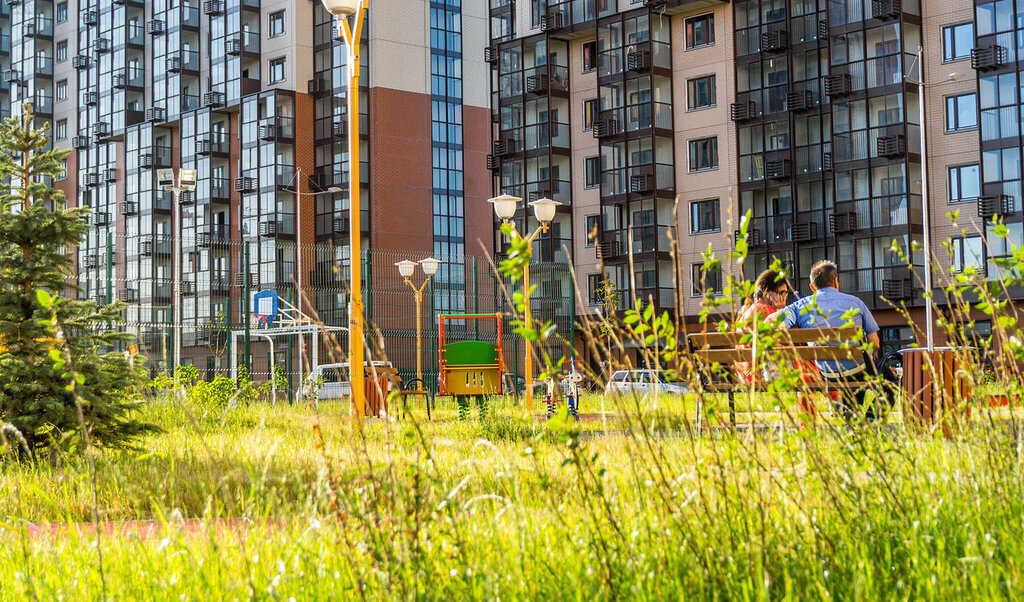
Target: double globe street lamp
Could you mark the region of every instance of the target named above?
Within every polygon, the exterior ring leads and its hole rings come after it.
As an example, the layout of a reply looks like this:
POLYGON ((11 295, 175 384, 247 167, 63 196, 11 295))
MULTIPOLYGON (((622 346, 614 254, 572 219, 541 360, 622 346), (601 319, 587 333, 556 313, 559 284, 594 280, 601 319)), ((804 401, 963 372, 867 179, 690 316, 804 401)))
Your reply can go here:
MULTIPOLYGON (((541 198, 528 204, 533 207, 534 215, 540 226, 530 235, 525 239, 530 246, 540 233, 548 231, 550 222, 554 219, 558 207, 562 204, 548 198, 541 198)), ((496 215, 503 223, 511 226, 512 236, 522 238, 512 221, 522 200, 521 198, 505 194, 487 200, 492 206, 496 215)), ((532 350, 529 339, 525 345, 525 390, 526 408, 528 412, 533 412, 533 369, 532 350)), ((529 273, 529 261, 527 261, 523 269, 524 325, 527 329, 532 327, 532 322, 530 302, 531 297, 529 273)))
POLYGON ((414 291, 416 306, 416 346, 417 378, 419 382, 418 390, 422 391, 426 390, 422 372, 421 320, 421 308, 424 291, 431 279, 437 273, 440 261, 431 257, 416 262, 409 260, 404 260, 396 263, 400 274, 406 284, 414 291), (426 277, 419 287, 415 286, 411 280, 417 265, 421 267, 426 277))

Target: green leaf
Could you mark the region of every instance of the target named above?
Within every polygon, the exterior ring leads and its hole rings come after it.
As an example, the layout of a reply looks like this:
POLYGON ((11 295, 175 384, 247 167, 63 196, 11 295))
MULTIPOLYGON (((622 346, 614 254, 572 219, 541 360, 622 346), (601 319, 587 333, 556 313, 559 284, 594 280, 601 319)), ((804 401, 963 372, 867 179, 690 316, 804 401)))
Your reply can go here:
POLYGON ((53 299, 51 295, 46 291, 42 289, 36 289, 36 297, 39 304, 43 307, 48 309, 52 307, 53 303, 53 299))

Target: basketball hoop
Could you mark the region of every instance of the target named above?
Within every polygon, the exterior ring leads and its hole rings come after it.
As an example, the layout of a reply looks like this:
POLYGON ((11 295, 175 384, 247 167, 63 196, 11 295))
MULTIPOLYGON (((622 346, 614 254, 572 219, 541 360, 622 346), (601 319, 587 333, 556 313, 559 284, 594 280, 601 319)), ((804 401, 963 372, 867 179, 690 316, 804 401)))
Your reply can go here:
POLYGON ((254 313, 250 315, 250 328, 258 328, 261 326, 266 326, 269 320, 269 316, 265 314, 254 313))

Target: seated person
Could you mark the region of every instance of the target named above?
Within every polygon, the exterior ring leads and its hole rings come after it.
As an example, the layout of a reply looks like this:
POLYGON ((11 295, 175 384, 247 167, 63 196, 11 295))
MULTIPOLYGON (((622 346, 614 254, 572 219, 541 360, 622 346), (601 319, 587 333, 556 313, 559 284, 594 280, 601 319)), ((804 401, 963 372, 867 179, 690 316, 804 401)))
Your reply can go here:
MULTIPOLYGON (((802 298, 773 314, 770 319, 782 318, 782 325, 788 328, 837 328, 851 326, 863 329, 866 342, 872 344, 876 353, 880 348, 879 327, 867 306, 860 298, 839 291, 838 270, 835 264, 829 261, 818 261, 811 269, 810 276, 812 295, 802 298)), ((815 362, 825 380, 866 380, 876 373, 873 358, 866 358, 836 361, 826 360, 815 362)), ((861 387, 854 393, 856 408, 864 409, 867 387, 861 387)), ((854 409, 848 404, 840 404, 840 410, 847 419, 852 418, 854 409)), ((876 415, 873 408, 866 408, 867 419, 874 419, 876 415)))

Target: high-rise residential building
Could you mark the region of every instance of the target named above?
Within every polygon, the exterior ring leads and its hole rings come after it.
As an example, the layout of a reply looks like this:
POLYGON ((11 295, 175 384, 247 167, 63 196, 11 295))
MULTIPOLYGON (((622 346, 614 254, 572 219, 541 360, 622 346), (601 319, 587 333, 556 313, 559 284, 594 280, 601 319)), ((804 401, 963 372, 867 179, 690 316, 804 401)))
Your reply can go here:
MULTIPOLYGON (((809 293, 808 268, 827 257, 839 264, 842 288, 864 299, 883 325, 882 340, 891 349, 914 341, 914 331, 889 303, 906 304, 915 320, 923 320, 924 229, 919 78, 925 80, 925 128, 931 247, 937 271, 974 265, 996 275, 992 257, 1024 243, 1021 221, 1021 80, 1019 29, 1024 21, 1024 3, 1012 0, 842 0, 491 0, 490 46, 484 52, 492 68, 492 147, 488 162, 496 189, 529 200, 547 196, 563 204, 549 234, 534 244, 540 262, 573 262, 586 313, 599 308, 606 277, 619 292, 619 310, 631 307, 630 292, 696 322, 704 293, 722 291, 724 276, 700 269, 709 246, 721 258, 732 248, 742 216, 749 212, 750 255, 742 270, 750 278, 776 261, 787 267, 801 293, 809 293), (1005 219, 1010 236, 999 239, 984 222, 997 214, 1005 219), (953 228, 946 213, 957 210, 974 233, 964 237, 953 228), (673 230, 678 228, 679 267, 672 264, 673 230)), ((518 220, 533 225, 526 206, 518 220)), ((936 271, 936 290, 944 280, 936 271)))
MULTIPOLYGON (((126 328, 140 335, 140 349, 158 370, 169 365, 176 337, 182 337, 182 360, 210 373, 227 369, 230 350, 225 332, 245 328, 250 293, 263 289, 277 289, 282 300, 298 306, 300 280, 305 312, 334 327, 348 324, 345 273, 349 261, 348 178, 347 54, 332 18, 318 2, 279 0, 6 0, 0 4, 0 106, 5 115, 18 113, 22 104, 31 101, 37 120, 51 123, 54 146, 71 149, 65 179, 56 183, 74 204, 92 208, 90 232, 77 251, 78 285, 87 299, 127 301, 126 328), (176 196, 157 186, 156 171, 163 168, 198 170, 197 186, 176 196), (175 301, 175 263, 181 268, 181 301, 175 301)), ((477 241, 493 239, 486 202, 491 187, 483 162, 488 146, 488 68, 479 52, 463 52, 486 45, 487 8, 452 0, 373 0, 369 4, 362 48, 360 119, 362 220, 367 306, 381 306, 381 284, 396 277, 393 261, 436 255, 444 262, 433 286, 432 310, 462 309, 467 295, 463 256, 484 253, 477 241)), ((289 376, 298 370, 296 337, 278 338, 276 360, 289 376)), ((410 326, 393 322, 412 313, 411 296, 394 316, 371 316, 379 327, 408 335, 410 326)), ((259 338, 251 340, 254 371, 267 373, 270 349, 259 338)))

